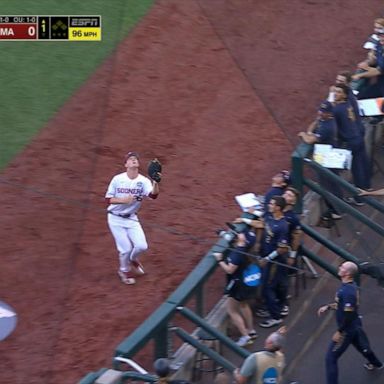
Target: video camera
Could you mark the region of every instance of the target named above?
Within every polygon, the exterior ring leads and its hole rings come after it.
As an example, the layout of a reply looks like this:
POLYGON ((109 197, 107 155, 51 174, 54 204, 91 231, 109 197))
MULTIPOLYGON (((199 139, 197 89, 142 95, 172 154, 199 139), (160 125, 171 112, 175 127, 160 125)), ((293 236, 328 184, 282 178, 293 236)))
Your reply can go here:
POLYGON ((230 222, 226 222, 226 226, 227 225, 229 229, 228 230, 222 229, 220 229, 216 230, 217 235, 223 238, 228 241, 231 241, 236 238, 238 234, 243 232, 244 231, 239 228, 241 226, 238 224, 234 224, 230 222))

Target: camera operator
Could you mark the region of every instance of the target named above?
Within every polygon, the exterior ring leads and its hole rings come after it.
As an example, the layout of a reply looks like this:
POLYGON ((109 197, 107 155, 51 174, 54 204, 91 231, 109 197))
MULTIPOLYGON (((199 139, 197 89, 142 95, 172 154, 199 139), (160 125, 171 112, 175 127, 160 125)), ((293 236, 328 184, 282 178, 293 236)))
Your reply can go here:
POLYGON ((255 234, 251 230, 244 233, 238 233, 233 241, 233 249, 225 256, 221 253, 214 253, 213 255, 216 259, 219 265, 227 275, 227 284, 225 292, 228 296, 227 307, 227 312, 233 323, 239 331, 241 336, 237 342, 238 345, 243 347, 252 343, 257 336, 253 326, 253 318, 251 309, 248 301, 254 294, 256 288, 247 286, 243 282, 243 272, 251 262, 250 258, 245 253, 255 244, 256 238, 255 234))

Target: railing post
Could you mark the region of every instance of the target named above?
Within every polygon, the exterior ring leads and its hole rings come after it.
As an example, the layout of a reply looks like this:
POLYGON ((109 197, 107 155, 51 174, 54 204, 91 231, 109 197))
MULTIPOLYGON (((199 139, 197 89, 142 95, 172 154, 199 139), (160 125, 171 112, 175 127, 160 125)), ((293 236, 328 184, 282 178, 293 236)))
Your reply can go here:
POLYGON ((195 309, 196 313, 201 317, 204 317, 204 309, 205 311, 204 304, 204 284, 201 284, 196 290, 195 298, 196 302, 195 309))
POLYGON ((291 157, 292 171, 292 183, 293 187, 297 189, 300 193, 300 197, 297 202, 294 210, 298 213, 302 213, 303 209, 303 205, 304 187, 304 174, 303 176, 304 163, 303 159, 309 154, 312 149, 312 146, 307 144, 301 143, 303 144, 298 145, 293 153, 291 157))
POLYGON ((154 344, 155 342, 154 349, 154 358, 155 360, 159 358, 166 357, 168 356, 170 340, 169 339, 169 332, 168 321, 167 323, 163 323, 161 327, 158 327, 154 336, 154 344))

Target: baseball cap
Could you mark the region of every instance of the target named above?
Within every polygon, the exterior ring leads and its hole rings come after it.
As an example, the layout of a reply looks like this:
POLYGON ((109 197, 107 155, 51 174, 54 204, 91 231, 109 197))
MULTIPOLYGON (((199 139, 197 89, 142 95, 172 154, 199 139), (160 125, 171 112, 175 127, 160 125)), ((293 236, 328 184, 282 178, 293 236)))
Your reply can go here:
POLYGON ((137 157, 135 158, 139 159, 139 156, 137 152, 128 152, 125 156, 125 161, 126 161, 131 157, 137 157))
POLYGON ((327 100, 326 100, 322 102, 319 107, 319 111, 329 113, 333 113, 333 107, 332 103, 327 100))
POLYGON ((283 170, 279 173, 282 175, 283 179, 286 184, 290 184, 291 180, 290 173, 288 170, 283 170))

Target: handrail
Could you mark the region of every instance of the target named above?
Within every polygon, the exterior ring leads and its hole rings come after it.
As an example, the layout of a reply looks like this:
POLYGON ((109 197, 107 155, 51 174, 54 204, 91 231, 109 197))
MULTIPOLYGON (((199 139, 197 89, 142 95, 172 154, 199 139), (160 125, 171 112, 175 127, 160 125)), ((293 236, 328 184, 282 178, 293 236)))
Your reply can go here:
MULTIPOLYGON (((328 177, 333 181, 337 183, 347 190, 353 194, 358 194, 358 190, 351 184, 339 176, 335 174, 328 169, 322 166, 316 162, 310 159, 306 158, 303 160, 312 168, 316 171, 319 172, 328 177)), ((382 213, 384 213, 384 204, 368 196, 361 196, 360 198, 365 202, 366 202, 371 206, 382 213)))
POLYGON ((131 359, 120 357, 122 356, 118 356, 113 359, 116 361, 123 362, 127 364, 138 372, 142 374, 148 374, 148 372, 142 367, 137 363, 131 359))
POLYGON ((344 210, 345 210, 349 213, 354 217, 365 224, 380 235, 384 237, 384 227, 381 226, 373 221, 356 209, 345 203, 341 200, 332 194, 325 190, 320 186, 308 179, 304 179, 305 184, 313 190, 327 199, 336 204, 342 206, 344 210))
POLYGON ((330 240, 323 236, 318 232, 313 229, 309 226, 303 223, 301 225, 303 232, 327 248, 340 256, 346 260, 351 261, 355 263, 360 263, 359 259, 349 252, 339 246, 330 240))
POLYGON ((337 269, 329 263, 304 246, 302 246, 301 249, 302 254, 307 257, 318 265, 325 270, 331 274, 335 277, 338 278, 337 269))
POLYGON ((245 349, 240 347, 231 339, 224 334, 213 327, 203 319, 195 314, 194 312, 189 309, 185 307, 178 307, 177 310, 187 318, 195 324, 199 326, 216 338, 225 345, 239 355, 244 358, 248 357, 250 353, 245 349))
POLYGON ((185 342, 191 345, 216 362, 222 367, 226 369, 232 373, 236 368, 236 366, 223 357, 215 351, 207 346, 201 343, 196 339, 188 333, 181 328, 177 327, 173 327, 172 330, 185 342))

